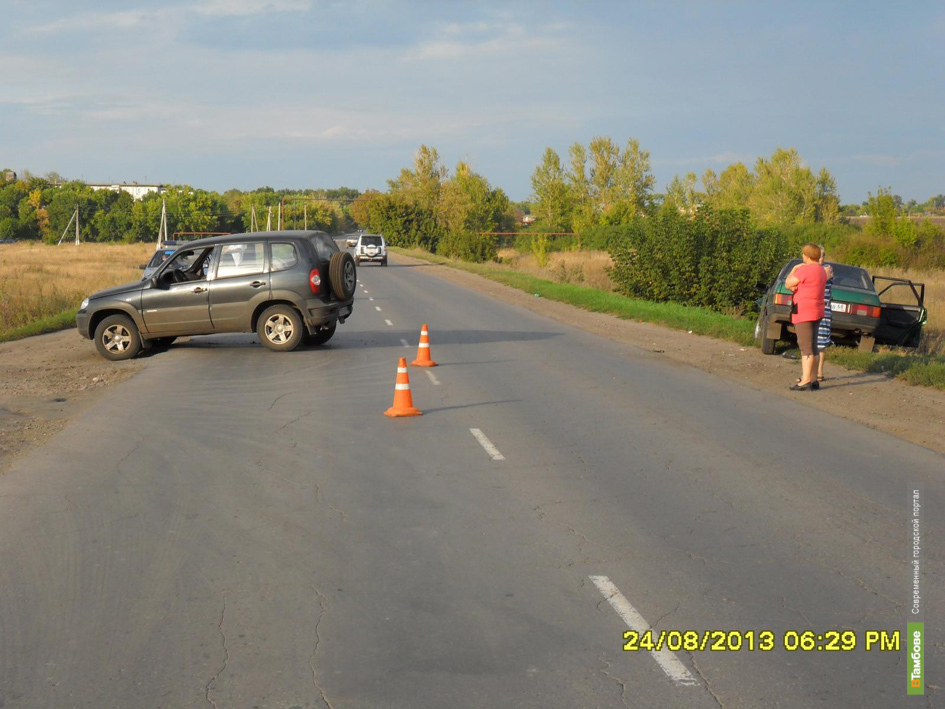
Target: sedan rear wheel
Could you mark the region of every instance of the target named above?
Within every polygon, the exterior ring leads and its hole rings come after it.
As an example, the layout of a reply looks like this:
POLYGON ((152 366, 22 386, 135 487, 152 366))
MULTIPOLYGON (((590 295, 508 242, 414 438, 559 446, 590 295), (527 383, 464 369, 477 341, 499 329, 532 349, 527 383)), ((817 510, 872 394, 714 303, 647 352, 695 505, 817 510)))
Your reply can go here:
POLYGON ((134 357, 142 350, 142 345, 140 335, 134 322, 129 316, 116 314, 107 317, 100 322, 95 330, 94 339, 97 351, 105 358, 114 361, 128 360, 134 357))
POLYGON ((262 344, 271 350, 283 352, 295 350, 303 340, 304 328, 300 314, 293 308, 286 305, 276 305, 267 309, 261 314, 257 323, 257 334, 262 344))
POLYGON ((767 313, 765 311, 756 324, 756 338, 760 340, 762 353, 768 355, 774 354, 776 346, 777 340, 768 337, 769 322, 767 313))

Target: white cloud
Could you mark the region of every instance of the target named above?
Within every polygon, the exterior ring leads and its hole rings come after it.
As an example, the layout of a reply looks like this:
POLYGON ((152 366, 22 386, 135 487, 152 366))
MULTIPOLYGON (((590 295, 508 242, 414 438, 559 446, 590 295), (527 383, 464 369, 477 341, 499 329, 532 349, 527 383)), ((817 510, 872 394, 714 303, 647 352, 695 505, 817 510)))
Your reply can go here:
POLYGON ((90 13, 68 17, 62 17, 48 23, 31 27, 29 31, 40 34, 54 34, 99 29, 129 29, 144 25, 147 21, 155 19, 161 11, 145 10, 129 10, 107 13, 90 13))
POLYGON ((893 156, 877 154, 857 154, 852 156, 855 161, 874 166, 885 167, 898 167, 901 163, 901 159, 897 157, 893 156))
POLYGON ((482 23, 473 23, 464 25, 445 25, 438 28, 443 37, 422 41, 401 55, 400 61, 408 63, 475 58, 495 58, 516 54, 521 55, 549 49, 560 51, 565 50, 566 40, 558 36, 565 27, 561 25, 537 26, 531 29, 512 23, 497 25, 482 23), (472 40, 461 38, 471 34, 481 35, 490 34, 487 38, 472 40))
POLYGON ((287 12, 307 12, 311 7, 311 0, 203 0, 205 1, 192 6, 188 9, 200 15, 217 16, 233 16, 244 17, 265 14, 287 12))
POLYGON ((81 31, 118 29, 123 30, 146 28, 151 25, 158 26, 169 22, 177 24, 185 20, 187 15, 198 15, 212 17, 241 17, 290 12, 305 12, 312 8, 312 0, 203 0, 195 4, 173 7, 167 6, 155 9, 135 9, 110 12, 94 12, 58 18, 50 22, 32 26, 28 31, 38 34, 62 34, 81 31))

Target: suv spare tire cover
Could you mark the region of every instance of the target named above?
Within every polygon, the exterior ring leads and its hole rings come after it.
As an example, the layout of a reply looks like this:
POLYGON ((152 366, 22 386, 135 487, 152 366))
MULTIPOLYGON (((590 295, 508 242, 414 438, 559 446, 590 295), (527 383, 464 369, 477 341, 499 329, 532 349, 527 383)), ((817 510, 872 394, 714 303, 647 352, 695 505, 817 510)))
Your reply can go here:
POLYGON ((345 251, 339 251, 332 256, 329 266, 329 278, 331 291, 339 300, 348 300, 354 296, 357 282, 355 262, 351 254, 345 251))

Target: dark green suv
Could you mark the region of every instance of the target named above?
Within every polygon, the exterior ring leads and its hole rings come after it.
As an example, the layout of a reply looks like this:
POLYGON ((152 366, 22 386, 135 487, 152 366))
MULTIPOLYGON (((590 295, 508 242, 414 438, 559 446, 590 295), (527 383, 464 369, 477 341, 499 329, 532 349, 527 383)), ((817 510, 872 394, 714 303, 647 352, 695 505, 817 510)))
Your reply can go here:
POLYGON ((301 344, 325 344, 333 335, 337 325, 351 315, 357 278, 355 262, 350 254, 341 250, 325 232, 282 231, 227 235, 189 242, 176 250, 150 278, 94 293, 82 302, 76 320, 80 335, 93 340, 100 355, 113 361, 134 358, 142 349, 169 344, 179 336, 256 331, 262 344, 274 351, 292 351, 301 344))

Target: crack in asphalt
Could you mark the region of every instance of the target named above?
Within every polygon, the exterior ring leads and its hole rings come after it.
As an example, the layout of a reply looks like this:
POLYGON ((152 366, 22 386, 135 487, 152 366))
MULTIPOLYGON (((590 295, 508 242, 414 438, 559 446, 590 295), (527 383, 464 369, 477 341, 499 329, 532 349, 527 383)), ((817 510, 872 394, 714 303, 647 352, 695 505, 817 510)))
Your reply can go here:
POLYGON ((287 392, 275 398, 266 411, 271 411, 276 404, 284 398, 294 392, 287 392))
POLYGON ((223 608, 221 612, 220 620, 218 626, 218 632, 221 634, 222 646, 224 653, 224 658, 222 666, 208 682, 206 688, 206 699, 214 709, 218 709, 217 705, 211 697, 211 693, 217 680, 227 666, 229 655, 226 640, 226 636, 223 629, 225 617, 226 605, 226 593, 224 590, 223 595, 223 608))
POLYGON ((312 679, 314 688, 318 691, 321 699, 328 709, 334 709, 323 688, 318 682, 316 674, 315 663, 315 657, 321 641, 319 627, 322 620, 329 607, 326 596, 319 591, 315 586, 311 587, 318 597, 320 609, 319 615, 314 628, 315 640, 313 650, 310 656, 310 665, 312 672, 312 679))
POLYGON ((320 494, 320 487, 317 483, 315 486, 315 495, 317 503, 323 505, 336 512, 339 513, 342 522, 346 522, 346 515, 344 511, 322 500, 320 494))
POLYGON ((661 616, 654 622, 650 624, 649 629, 656 629, 663 620, 668 617, 674 614, 679 610, 680 604, 677 604, 674 609, 666 613, 661 616))
POLYGON ((696 663, 695 656, 692 651, 686 651, 689 655, 694 669, 702 680, 707 690, 721 709, 725 709, 725 706, 719 697, 716 695, 706 677, 696 663))
POLYGON ((609 670, 612 665, 606 660, 603 654, 599 658, 599 660, 605 667, 599 671, 607 677, 620 685, 621 689, 621 700, 624 706, 628 709, 630 709, 630 705, 627 702, 626 696, 627 690, 626 682, 618 677, 610 673, 609 670))

